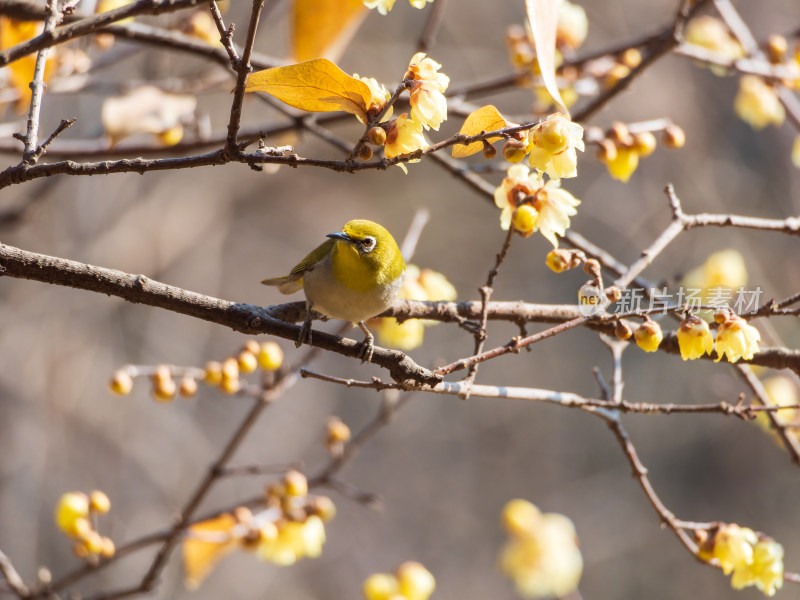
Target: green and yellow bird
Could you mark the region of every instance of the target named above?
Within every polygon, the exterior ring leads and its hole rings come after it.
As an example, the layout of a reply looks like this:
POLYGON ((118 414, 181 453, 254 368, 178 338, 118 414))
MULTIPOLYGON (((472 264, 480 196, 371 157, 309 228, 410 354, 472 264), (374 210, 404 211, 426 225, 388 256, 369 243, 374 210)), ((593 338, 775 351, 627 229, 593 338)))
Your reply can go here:
POLYGON ((265 279, 262 284, 278 287, 281 293, 290 294, 303 289, 306 297, 306 317, 296 344, 299 348, 306 340, 311 341, 311 320, 312 310, 329 317, 349 321, 359 326, 366 335, 361 356, 363 361, 370 362, 373 354, 374 338, 363 322, 381 313, 393 303, 402 285, 405 268, 405 263, 400 250, 392 235, 382 225, 366 220, 352 220, 345 224, 340 232, 328 234, 329 238, 298 263, 287 276, 265 279))

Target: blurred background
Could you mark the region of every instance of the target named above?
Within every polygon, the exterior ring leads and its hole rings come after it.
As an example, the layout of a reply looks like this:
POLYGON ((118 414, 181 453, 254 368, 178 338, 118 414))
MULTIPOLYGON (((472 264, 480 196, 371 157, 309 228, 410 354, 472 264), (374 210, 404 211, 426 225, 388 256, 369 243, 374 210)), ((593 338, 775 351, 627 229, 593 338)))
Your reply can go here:
MULTIPOLYGON (((420 560, 437 578, 439 598, 514 598, 513 585, 496 569, 496 556, 505 539, 498 520, 504 503, 520 496, 574 521, 586 565, 579 590, 585 599, 669 599, 701 592, 706 599, 762 597, 754 588, 735 593, 719 570, 698 565, 659 520, 641 492, 613 436, 601 422, 579 411, 522 402, 418 394, 342 473, 343 479, 384 499, 380 513, 331 492, 338 509, 322 557, 281 568, 240 552, 224 561, 197 592, 185 592, 176 552, 154 597, 223 597, 359 598, 362 579, 406 560, 420 560)), ((104 489, 113 503, 103 529, 119 544, 167 526, 249 407, 250 402, 202 387, 196 399, 156 405, 141 382, 127 398, 108 391, 108 377, 124 363, 201 365, 233 354, 245 341, 241 335, 195 319, 83 291, 3 277, 0 281, 0 546, 29 581, 41 564, 58 576, 80 565, 51 517, 63 491, 104 489)), ((259 283, 262 278, 285 273, 328 233, 355 217, 379 221, 401 240, 419 207, 431 213, 412 262, 445 273, 463 299, 475 300, 504 238, 497 208, 429 160, 401 169, 346 175, 318 168, 257 173, 242 165, 155 173, 42 179, 4 189, 0 206, 0 240, 20 248, 130 272, 227 300, 267 306, 287 300, 259 283)), ((688 213, 719 212, 782 218, 800 213, 800 173, 788 159, 795 132, 790 125, 755 132, 732 112, 737 77, 717 77, 682 57, 664 58, 590 121, 597 125, 669 117, 686 130, 687 144, 680 152, 660 149, 642 162, 628 185, 612 180, 590 150, 579 158, 579 176, 563 186, 583 201, 571 227, 628 264, 668 225, 669 211, 662 189, 672 181, 688 213)), ((800 476, 788 457, 757 425, 721 415, 626 416, 624 421, 659 494, 681 520, 737 522, 772 535, 785 545, 787 570, 800 572, 800 476)), ((265 412, 232 464, 304 462, 310 475, 327 461, 322 441, 327 417, 338 414, 355 432, 379 411, 379 394, 305 379, 265 412)), ((703 229, 684 233, 644 274, 653 281, 674 280, 720 249, 737 248, 745 257, 750 287, 761 286, 763 298, 784 298, 800 289, 797 239, 758 231, 703 229)), ((456 86, 512 72, 504 42, 506 27, 524 22, 523 2, 487 3, 450 1, 431 54, 456 86)), ((62 118, 79 117, 62 141, 102 137, 99 109, 109 90, 132 81, 218 77, 223 67, 150 46, 93 75, 84 92, 45 95, 42 132, 50 132, 62 118)), ((610 357, 593 332, 577 329, 481 367, 478 383, 532 386, 597 396, 593 365, 611 379, 610 357)), ((630 348, 624 356, 625 398, 633 402, 734 402, 746 388, 729 367, 630 348)), ((386 18, 372 11, 338 63, 346 71, 374 77, 392 89, 404 73, 431 6, 419 11, 400 0, 386 18)), ((573 304, 584 273, 554 274, 544 265, 549 243, 539 235, 515 240, 495 286, 494 299, 573 304)), ((586 54, 669 24, 678 4, 672 0, 584 2, 590 23, 586 54)), ((736 3, 759 40, 800 26, 796 0, 736 3)), ((434 367, 472 353, 473 338, 453 325, 427 328, 425 345, 410 354, 421 365, 434 367)), ((136 583, 156 548, 126 558, 74 588, 84 594, 136 583)), ((285 2, 269 3, 256 40, 256 50, 279 58, 288 55, 288 8, 285 2)), ((224 479, 205 500, 203 513, 259 493, 268 477, 224 479)), ((218 132, 227 126, 232 79, 199 97, 198 110, 218 132)), ((383 371, 331 353, 314 362, 315 371, 364 380, 383 371)), ((520 90, 479 100, 513 116, 530 115, 531 92, 520 90)), ((767 344, 800 345, 797 320, 784 317, 762 329, 767 344)), ((340 152, 306 133, 298 141, 267 140, 268 144, 294 143, 302 156, 340 158, 340 152)), ((246 98, 243 124, 259 124, 280 116, 262 101, 246 98)), ((225 17, 243 39, 251 3, 235 2, 225 17)), ((513 325, 491 324, 488 345, 502 344, 517 332, 513 325)), ((361 133, 361 125, 348 121, 332 129, 351 144, 361 133)), ((438 141, 456 132, 462 120, 453 118, 428 137, 438 141)), ((301 356, 292 344, 280 339, 289 361, 301 356)), ((789 585, 778 596, 798 597, 798 587, 789 585)), ((3 165, 16 164, 20 156, 5 154, 3 165)), ((6 122, 25 123, 8 108, 6 122)), ((317 325, 333 332, 337 322, 317 325)))

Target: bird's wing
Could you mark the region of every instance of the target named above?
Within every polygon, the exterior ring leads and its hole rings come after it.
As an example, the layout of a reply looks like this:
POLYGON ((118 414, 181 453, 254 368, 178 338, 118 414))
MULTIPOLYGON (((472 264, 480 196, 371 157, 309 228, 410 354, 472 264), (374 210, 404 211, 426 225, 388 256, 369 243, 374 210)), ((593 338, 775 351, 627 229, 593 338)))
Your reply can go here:
POLYGON ((303 286, 303 275, 312 269, 332 251, 335 240, 328 239, 310 253, 293 268, 289 275, 285 276, 262 280, 261 283, 265 285, 278 286, 280 292, 284 294, 290 294, 300 290, 303 286))

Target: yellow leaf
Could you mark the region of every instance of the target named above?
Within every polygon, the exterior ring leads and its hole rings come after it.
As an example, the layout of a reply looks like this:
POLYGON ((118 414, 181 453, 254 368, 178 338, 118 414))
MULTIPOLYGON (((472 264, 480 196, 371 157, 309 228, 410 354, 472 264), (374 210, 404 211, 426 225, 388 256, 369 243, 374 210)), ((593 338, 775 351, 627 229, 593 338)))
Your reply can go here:
POLYGON ((564 114, 569 114, 560 94, 556 79, 556 37, 560 7, 562 0, 526 0, 527 15, 534 39, 534 44, 542 78, 546 88, 552 97, 562 107, 564 114))
MULTIPOLYGON (((492 131, 515 125, 517 124, 506 120, 496 108, 492 105, 486 105, 469 114, 458 134, 470 136, 479 134, 484 131, 492 131)), ((483 142, 474 142, 467 145, 454 145, 451 155, 455 158, 462 158, 480 152, 483 148, 483 142)), ((488 143, 492 143, 503 138, 496 136, 487 139, 488 143)))
POLYGON ((295 60, 299 62, 317 58, 326 58, 334 61, 338 59, 366 16, 368 11, 362 0, 295 0, 293 8, 293 55, 295 60))
MULTIPOLYGON (((33 53, 16 60, 9 65, 10 79, 11 83, 19 95, 16 108, 18 112, 25 112, 30 102, 31 92, 29 85, 33 78, 37 54, 33 53)), ((0 16, 0 50, 5 50, 39 35, 43 29, 43 23, 35 21, 22 21, 0 16)), ((55 49, 51 48, 45 66, 44 81, 48 80, 53 70, 55 49)))
POLYGON ((221 559, 235 549, 238 542, 230 533, 236 522, 235 518, 229 513, 224 513, 216 517, 190 526, 182 550, 184 570, 184 581, 187 588, 196 590, 221 559))
POLYGON ((344 111, 364 119, 372 99, 372 95, 367 84, 347 74, 328 59, 315 59, 296 64, 263 70, 252 74, 248 77, 245 91, 269 93, 290 106, 311 112, 323 112, 344 111))

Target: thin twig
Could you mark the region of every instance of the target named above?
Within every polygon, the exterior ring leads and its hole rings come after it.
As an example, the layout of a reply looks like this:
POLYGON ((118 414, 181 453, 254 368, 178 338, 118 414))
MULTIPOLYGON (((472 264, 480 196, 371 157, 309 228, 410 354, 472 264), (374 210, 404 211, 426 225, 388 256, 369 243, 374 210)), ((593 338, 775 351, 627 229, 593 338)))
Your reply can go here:
POLYGON ((241 115, 247 77, 252 70, 250 59, 260 16, 265 0, 253 0, 251 15, 246 38, 241 57, 238 61, 232 62, 233 66, 237 73, 237 79, 232 102, 225 150, 228 155, 238 153, 237 138, 241 120, 241 115))
POLYGON ((9 558, 6 554, 0 551, 0 573, 11 590, 20 598, 29 598, 30 591, 22 579, 9 558))
MULTIPOLYGON (((42 98, 45 86, 44 78, 45 68, 50 50, 49 46, 40 50, 36 59, 33 77, 31 84, 31 97, 29 114, 27 122, 27 132, 25 138, 25 145, 23 153, 23 165, 29 166, 34 165, 40 155, 38 143, 38 133, 39 129, 42 98)), ((57 4, 57 0, 47 0, 47 15, 44 28, 43 36, 51 35, 57 23, 59 15, 57 4)))

